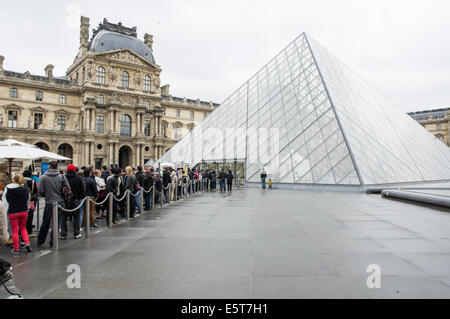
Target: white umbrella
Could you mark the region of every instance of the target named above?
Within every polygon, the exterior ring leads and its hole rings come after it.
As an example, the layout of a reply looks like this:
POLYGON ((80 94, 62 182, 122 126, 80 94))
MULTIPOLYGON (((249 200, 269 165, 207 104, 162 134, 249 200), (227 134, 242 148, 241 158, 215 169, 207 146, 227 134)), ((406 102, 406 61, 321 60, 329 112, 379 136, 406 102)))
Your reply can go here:
POLYGON ((0 159, 8 159, 9 163, 9 172, 11 177, 12 162, 14 159, 19 160, 23 160, 44 158, 48 159, 57 160, 69 160, 71 159, 60 155, 43 150, 34 145, 29 144, 10 139, 6 140, 0 142, 0 159))

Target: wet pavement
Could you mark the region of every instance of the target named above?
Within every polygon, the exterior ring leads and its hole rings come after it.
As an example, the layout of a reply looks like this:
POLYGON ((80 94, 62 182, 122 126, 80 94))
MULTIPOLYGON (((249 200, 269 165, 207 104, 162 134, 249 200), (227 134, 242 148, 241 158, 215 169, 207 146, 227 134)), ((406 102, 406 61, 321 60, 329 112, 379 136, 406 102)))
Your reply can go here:
POLYGON ((215 193, 204 193, 176 202, 153 213, 140 216, 113 229, 102 229, 89 239, 69 240, 56 252, 37 248, 29 255, 10 256, 6 247, 0 248, 0 257, 7 259, 14 264, 15 283, 25 298, 450 298, 450 213, 443 209, 411 204, 360 193, 243 189, 230 195, 215 193), (69 289, 65 283, 70 274, 65 270, 69 264, 78 264, 81 270, 81 288, 69 289), (368 288, 366 281, 368 276, 367 267, 372 264, 379 264, 381 273, 381 288, 368 288))

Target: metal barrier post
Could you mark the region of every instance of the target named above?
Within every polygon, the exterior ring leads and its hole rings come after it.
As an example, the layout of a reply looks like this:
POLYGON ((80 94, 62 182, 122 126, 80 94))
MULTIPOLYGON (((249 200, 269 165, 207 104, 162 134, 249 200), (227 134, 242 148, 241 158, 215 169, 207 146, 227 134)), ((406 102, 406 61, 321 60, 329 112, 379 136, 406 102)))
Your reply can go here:
POLYGON ((164 192, 164 187, 162 184, 162 188, 160 196, 160 208, 163 208, 164 192))
POLYGON ((167 199, 169 205, 171 202, 170 198, 171 196, 171 183, 169 183, 168 186, 168 197, 167 199))
POLYGON ((207 191, 210 191, 210 180, 208 177, 207 182, 207 191))
POLYGON ((126 219, 129 220, 130 220, 130 191, 127 190, 126 197, 126 211, 127 209, 126 215, 126 219))
POLYGON ((57 251, 59 249, 58 238, 59 223, 58 222, 58 202, 54 202, 52 208, 52 219, 53 223, 52 228, 52 237, 53 245, 52 249, 57 251))
POLYGON ((153 184, 152 189, 152 198, 151 211, 154 212, 155 208, 155 188, 153 184))
POLYGON ((85 202, 85 215, 86 221, 85 226, 86 224, 86 229, 85 238, 90 238, 90 203, 91 197, 89 196, 87 196, 85 202))
POLYGON ((113 193, 109 193, 109 203, 108 208, 109 212, 108 217, 108 227, 113 227, 113 209, 114 211, 113 202, 114 198, 113 197, 113 193))
POLYGON ((40 200, 38 199, 36 203, 36 207, 35 210, 37 214, 37 220, 36 231, 39 231, 40 229, 40 204, 39 206, 40 200))
POLYGON ((140 208, 141 216, 144 216, 144 189, 142 188, 139 195, 140 199, 140 208))

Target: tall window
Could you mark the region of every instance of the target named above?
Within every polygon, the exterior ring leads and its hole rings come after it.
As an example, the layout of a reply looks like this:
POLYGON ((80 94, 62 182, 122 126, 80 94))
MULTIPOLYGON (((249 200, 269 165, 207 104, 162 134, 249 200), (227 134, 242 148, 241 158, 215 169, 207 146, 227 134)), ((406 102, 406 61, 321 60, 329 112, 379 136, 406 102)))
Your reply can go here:
POLYGON ((102 134, 104 133, 104 116, 97 116, 97 133, 102 134))
POLYGON ((124 88, 128 88, 129 86, 129 73, 125 71, 123 71, 121 77, 121 86, 124 88))
POLYGON ((106 72, 105 68, 101 66, 99 66, 97 67, 96 78, 96 82, 99 84, 105 84, 106 72))
POLYGON ((65 131, 66 127, 66 116, 64 115, 58 115, 57 120, 58 129, 62 131, 65 131))
POLYGON ((131 120, 130 116, 123 114, 120 120, 120 132, 121 136, 131 136, 131 120))
POLYGON ((100 104, 104 104, 104 98, 103 94, 99 94, 98 97, 97 101, 99 105, 100 104))
POLYGON ((190 113, 190 119, 194 119, 194 113, 192 110, 190 113))
POLYGON ((179 139, 180 137, 180 127, 176 127, 175 130, 175 139, 179 139))
POLYGON ((162 136, 166 137, 166 126, 167 125, 163 124, 161 126, 161 132, 162 136))
POLYGON ((15 128, 17 127, 17 111, 8 111, 8 127, 15 128))
POLYGON ((41 113, 34 113, 34 129, 42 129, 43 118, 43 114, 41 113))
POLYGON ((149 101, 145 101, 145 105, 147 110, 151 109, 150 108, 150 102, 149 101))
POLYGON ((43 95, 42 91, 38 90, 37 92, 36 90, 36 101, 42 101, 43 99, 43 95))
POLYGON ((180 117, 180 111, 178 108, 176 111, 176 117, 180 117))
POLYGON ((164 117, 166 114, 166 110, 167 109, 163 108, 163 113, 164 117))
POLYGON ((150 136, 151 134, 151 121, 149 120, 145 120, 144 123, 144 133, 146 136, 150 136))
POLYGON ((59 101, 60 104, 66 104, 66 98, 65 94, 60 94, 59 101))
POLYGON ((17 88, 10 88, 10 98, 17 98, 17 88))
POLYGON ((146 75, 144 77, 143 90, 146 91, 150 91, 151 89, 151 80, 150 76, 146 75))

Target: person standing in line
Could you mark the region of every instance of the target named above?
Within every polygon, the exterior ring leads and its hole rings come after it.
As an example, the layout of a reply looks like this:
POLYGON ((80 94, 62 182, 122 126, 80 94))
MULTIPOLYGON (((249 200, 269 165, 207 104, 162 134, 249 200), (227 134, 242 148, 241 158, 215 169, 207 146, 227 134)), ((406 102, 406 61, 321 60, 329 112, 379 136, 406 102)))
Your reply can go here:
POLYGON ((232 173, 231 170, 229 170, 227 176, 227 186, 228 192, 232 192, 232 188, 233 178, 234 178, 232 173))
POLYGON ((267 177, 267 173, 265 171, 263 167, 261 170, 261 174, 260 174, 262 185, 262 189, 266 189, 266 183, 265 181, 267 177))
POLYGON ((130 197, 130 206, 129 204, 130 212, 130 218, 134 218, 134 217, 136 210, 136 203, 135 196, 132 196, 136 194, 138 190, 137 185, 138 182, 136 177, 133 173, 133 170, 131 166, 128 166, 126 169, 127 178, 126 179, 125 190, 129 190, 131 192, 130 197))
MULTIPOLYGON (((117 196, 119 191, 119 183, 118 174, 119 170, 115 168, 112 168, 111 171, 112 175, 110 175, 107 181, 107 184, 106 189, 107 193, 112 193, 111 197, 112 196, 117 196)), ((117 201, 113 198, 113 204, 112 211, 110 211, 108 206, 108 213, 107 217, 109 218, 109 214, 112 214, 113 227, 117 227, 118 221, 117 214, 119 210, 119 206, 117 201)))
POLYGON ((13 248, 12 253, 15 254, 19 253, 20 244, 19 235, 19 229, 22 238, 25 244, 25 248, 28 254, 32 251, 31 248, 26 227, 26 223, 28 218, 28 214, 30 194, 25 184, 24 178, 20 173, 13 176, 13 183, 9 184, 5 187, 2 199, 3 205, 7 211, 8 217, 11 227, 13 242, 13 248))
MULTIPOLYGON (((51 161, 49 164, 49 169, 41 176, 38 188, 39 194, 40 196, 45 198, 45 205, 43 218, 38 237, 38 247, 42 246, 45 242, 47 238, 49 229, 53 214, 52 209, 53 203, 58 203, 60 207, 65 207, 65 204, 63 196, 63 185, 70 189, 70 186, 65 178, 58 170, 58 161, 51 161)), ((62 212, 59 208, 58 217, 58 223, 60 226, 62 212)), ((50 242, 50 246, 54 245, 52 236, 50 242)))
POLYGON ((225 184, 226 174, 224 170, 222 169, 220 169, 219 172, 219 179, 220 189, 221 193, 223 191, 225 192, 226 191, 225 184))
POLYGON ((211 185, 211 189, 214 190, 216 190, 216 173, 214 169, 210 174, 211 185))
POLYGON ((86 227, 86 222, 88 217, 90 218, 90 227, 92 227, 97 228, 98 226, 95 222, 95 206, 96 208, 95 202, 97 198, 98 194, 97 185, 95 179, 92 178, 90 169, 85 169, 83 173, 84 175, 83 180, 82 178, 85 188, 85 196, 87 196, 91 197, 91 199, 88 204, 90 208, 90 216, 83 215, 82 223, 82 227, 86 227))
POLYGON ((170 173, 171 179, 171 188, 170 197, 171 201, 172 201, 176 200, 177 188, 178 181, 176 172, 174 171, 176 170, 171 169, 171 175, 170 173))
POLYGON ((165 166, 163 169, 162 182, 163 180, 163 187, 164 203, 168 203, 169 201, 169 192, 168 187, 170 183, 171 185, 171 178, 167 168, 165 166))
POLYGON ((38 198, 38 186, 36 182, 31 178, 33 173, 29 170, 25 170, 23 173, 24 179, 27 187, 30 193, 30 203, 28 212, 28 216, 26 226, 29 237, 36 237, 36 236, 33 232, 33 223, 34 213, 37 206, 38 198))
MULTIPOLYGON (((137 172, 135 175, 140 189, 143 189, 144 184, 144 180, 145 176, 142 170, 142 166, 138 166, 137 168, 137 172)), ((140 202, 141 200, 141 196, 139 195, 135 197, 136 201, 137 210, 139 213, 143 213, 140 210, 141 206, 140 202)))
POLYGON ((153 175, 151 171, 147 169, 146 170, 144 177, 144 184, 143 186, 144 190, 144 194, 145 210, 147 210, 147 211, 151 209, 152 195, 152 191, 150 190, 153 185, 153 175))
MULTIPOLYGON (((82 179, 76 172, 76 167, 70 163, 67 168, 67 172, 65 177, 69 183, 72 194, 72 200, 67 204, 67 209, 73 209, 79 206, 81 201, 85 198, 85 187, 82 179)), ((67 238, 67 222, 69 218, 73 217, 74 222, 73 227, 74 235, 74 239, 78 239, 82 237, 81 232, 80 225, 83 219, 82 212, 82 207, 74 212, 63 212, 62 216, 61 233, 59 238, 63 240, 67 238)))
MULTIPOLYGON (((94 171, 95 181, 97 189, 97 203, 99 203, 103 201, 106 197, 106 184, 104 180, 101 176, 101 171, 97 169, 97 170, 94 171)), ((106 203, 102 204, 104 205, 97 205, 96 208, 96 218, 102 218, 102 214, 104 210, 105 211, 104 207, 106 207, 106 203)))

